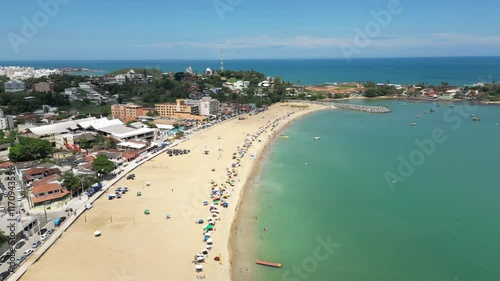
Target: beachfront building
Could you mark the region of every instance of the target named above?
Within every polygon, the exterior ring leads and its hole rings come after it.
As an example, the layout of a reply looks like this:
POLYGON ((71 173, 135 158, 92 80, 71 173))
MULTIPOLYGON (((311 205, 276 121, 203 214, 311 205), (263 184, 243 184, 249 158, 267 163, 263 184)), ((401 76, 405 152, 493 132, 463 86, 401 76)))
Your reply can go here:
POLYGON ((41 82, 33 85, 32 90, 38 92, 47 92, 45 93, 51 92, 54 90, 54 86, 53 83, 49 82, 41 82))
POLYGON ((173 103, 155 104, 155 110, 159 115, 161 117, 165 117, 177 119, 190 119, 203 120, 207 118, 202 117, 200 119, 200 109, 198 105, 187 105, 184 99, 177 99, 175 104, 173 103))
POLYGON ((17 92, 21 92, 25 90, 25 84, 23 81, 13 80, 12 81, 8 81, 4 83, 4 86, 5 92, 9 92, 12 93, 17 92))
MULTIPOLYGON (((91 132, 108 137, 112 137, 120 141, 126 141, 132 139, 145 139, 147 140, 154 139, 154 135, 155 130, 148 128, 144 128, 136 129, 128 127, 121 121, 118 119, 114 119, 110 120, 106 118, 101 118, 99 119, 92 117, 78 120, 74 120, 52 124, 38 127, 28 128, 27 133, 28 137, 32 137, 45 139, 55 145, 56 145, 56 137, 65 134, 72 134, 74 135, 86 132, 91 132)), ((69 142, 69 136, 65 139, 69 142)), ((60 139, 57 143, 61 144, 60 139)), ((66 146, 63 139, 63 144, 66 146)))
POLYGON ((457 90, 451 89, 453 90, 448 90, 440 97, 443 99, 453 99, 457 93, 459 91, 457 90))
POLYGON ((142 106, 130 103, 128 104, 119 104, 113 105, 111 106, 111 110, 113 118, 117 118, 121 120, 122 122, 127 123, 127 122, 137 120, 139 116, 144 116, 153 109, 145 108, 142 106))
POLYGON ((122 85, 126 83, 126 77, 124 75, 120 74, 116 76, 115 77, 116 82, 118 85, 122 85))
POLYGON ((204 97, 200 99, 186 99, 185 102, 186 104, 191 105, 198 106, 199 108, 199 115, 202 116, 218 116, 220 113, 220 102, 217 100, 210 97, 204 97))
POLYGON ((70 193, 58 183, 48 183, 50 184, 40 185, 32 188, 32 192, 31 199, 34 206, 40 206, 38 205, 48 204, 62 200, 66 198, 70 193))

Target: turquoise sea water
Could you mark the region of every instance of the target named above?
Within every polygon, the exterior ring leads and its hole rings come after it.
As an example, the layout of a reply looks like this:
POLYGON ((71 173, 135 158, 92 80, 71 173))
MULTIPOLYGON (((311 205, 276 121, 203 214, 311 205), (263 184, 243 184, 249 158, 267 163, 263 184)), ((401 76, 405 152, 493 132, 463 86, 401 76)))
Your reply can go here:
MULTIPOLYGON (((323 84, 329 82, 343 82, 372 81, 382 83, 415 83, 426 82, 437 85, 443 82, 448 82, 453 85, 461 86, 478 82, 500 81, 500 57, 447 57, 445 58, 391 58, 369 59, 354 59, 350 61, 343 59, 306 59, 254 60, 242 60, 226 59, 225 64, 225 69, 238 70, 248 70, 253 69, 264 73, 270 76, 281 76, 286 80, 294 83, 309 84, 323 84)), ((87 61, 0 61, 0 65, 32 66, 36 68, 87 68, 100 71, 88 75, 99 75, 119 69, 135 67, 140 68, 156 68, 168 72, 184 71, 188 67, 201 73, 208 67, 215 70, 219 69, 221 63, 217 60, 103 60, 87 61)))
POLYGON ((277 140, 263 165, 260 181, 251 188, 258 193, 255 214, 259 220, 248 220, 241 224, 254 227, 252 244, 257 246, 246 262, 253 280, 266 281, 276 280, 355 281, 427 281, 464 280, 485 281, 500 280, 500 269, 498 265, 500 254, 500 181, 498 177, 500 164, 500 126, 495 125, 500 119, 500 107, 481 105, 476 108, 458 103, 415 103, 387 100, 367 102, 372 105, 386 105, 394 111, 390 114, 378 115, 348 111, 324 111, 312 114, 296 122, 284 132, 290 138, 277 140), (398 182, 387 181, 384 175, 390 172, 399 175, 400 157, 414 163, 414 173, 404 174, 398 182), (433 150, 430 144, 426 155, 414 142, 432 139, 434 129, 442 133, 433 150), (283 263, 283 268, 278 269, 255 266, 255 258, 283 263), (471 113, 481 118, 481 122, 472 122, 471 113), (332 244, 329 250, 322 246, 329 240, 332 244), (435 113, 423 114, 431 108, 436 109, 435 113), (411 160, 410 155, 425 155, 411 160), (314 141, 313 136, 321 136, 320 140, 314 141))

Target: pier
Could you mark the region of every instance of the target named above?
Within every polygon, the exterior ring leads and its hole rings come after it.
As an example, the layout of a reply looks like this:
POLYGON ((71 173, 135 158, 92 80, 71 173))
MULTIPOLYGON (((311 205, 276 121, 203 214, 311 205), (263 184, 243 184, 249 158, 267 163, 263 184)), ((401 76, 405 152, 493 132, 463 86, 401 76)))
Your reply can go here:
POLYGON ((271 262, 260 260, 258 260, 257 259, 256 264, 267 266, 278 268, 281 268, 282 266, 282 264, 278 263, 271 262))

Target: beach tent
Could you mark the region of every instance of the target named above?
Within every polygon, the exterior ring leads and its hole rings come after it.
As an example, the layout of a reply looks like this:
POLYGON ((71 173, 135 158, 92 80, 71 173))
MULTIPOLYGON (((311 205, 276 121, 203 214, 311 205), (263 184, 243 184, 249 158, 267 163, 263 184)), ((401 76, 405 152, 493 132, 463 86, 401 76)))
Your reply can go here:
POLYGON ((206 241, 208 245, 214 244, 213 243, 213 239, 209 238, 211 239, 209 239, 206 241))
POLYGON ((207 225, 204 229, 204 231, 211 230, 213 229, 214 225, 212 224, 207 225))
POLYGON ((195 267, 197 271, 202 271, 203 270, 203 266, 201 265, 196 265, 196 267, 195 267))

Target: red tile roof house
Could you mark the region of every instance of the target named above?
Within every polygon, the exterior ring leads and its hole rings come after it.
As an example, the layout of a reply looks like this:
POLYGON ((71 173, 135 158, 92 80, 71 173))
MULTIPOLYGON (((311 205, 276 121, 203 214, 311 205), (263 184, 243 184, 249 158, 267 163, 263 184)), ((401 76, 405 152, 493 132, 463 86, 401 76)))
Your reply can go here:
POLYGON ((36 167, 34 168, 28 169, 28 170, 24 172, 24 181, 27 183, 43 178, 47 176, 57 174, 61 174, 60 170, 56 168, 48 168, 50 169, 44 168, 36 167))
POLYGON ((62 200, 66 198, 70 193, 58 183, 48 183, 50 184, 39 185, 32 188, 32 201, 35 207, 44 204, 48 204, 62 200))
POLYGON ((48 184, 51 183, 58 183, 58 181, 60 181, 62 177, 61 176, 57 174, 53 174, 53 175, 48 176, 33 182, 33 187, 35 187, 48 184))

